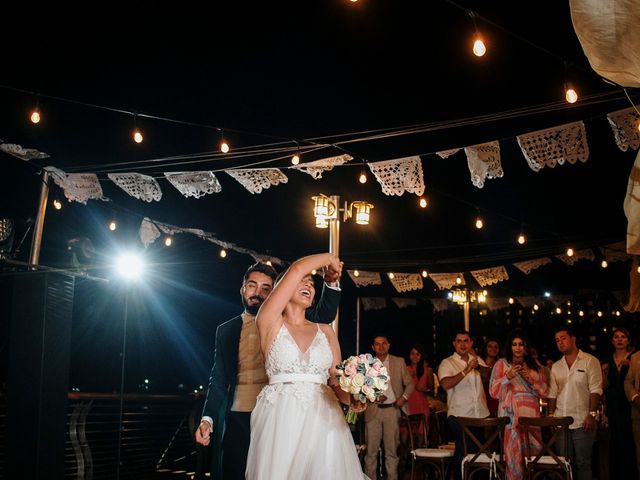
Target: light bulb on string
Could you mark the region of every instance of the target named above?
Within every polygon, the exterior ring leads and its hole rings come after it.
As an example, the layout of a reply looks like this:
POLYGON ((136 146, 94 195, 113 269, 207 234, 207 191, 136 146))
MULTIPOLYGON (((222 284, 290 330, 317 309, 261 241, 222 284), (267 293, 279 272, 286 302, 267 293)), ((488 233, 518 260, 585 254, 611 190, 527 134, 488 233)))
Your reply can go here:
POLYGON ((367 176, 363 169, 360 174, 359 177, 359 181, 361 184, 365 184, 367 181, 367 176))
POLYGON ((225 249, 221 249, 219 253, 219 256, 222 258, 226 258, 227 256, 227 251, 225 249))
POLYGON ((608 262, 606 260, 602 260, 601 262, 601 266, 603 269, 608 267, 608 262))
POLYGON ((360 273, 357 269, 353 271, 355 272, 353 273, 354 277, 359 277, 360 273))
POLYGON ((568 257, 572 257, 574 254, 574 249, 570 247, 566 249, 566 254, 568 257))
POLYGON ((111 221, 108 227, 110 231, 115 231, 117 228, 117 223, 115 221, 111 221))
POLYGON ((472 50, 473 52, 477 57, 481 57, 485 55, 487 50, 483 40, 477 33, 474 41, 472 50))
POLYGON ((568 103, 572 104, 576 103, 579 97, 577 92, 574 87, 573 87, 569 84, 565 84, 565 98, 568 103))
POLYGON ((423 278, 427 278, 428 274, 427 270, 423 270, 421 273, 421 274, 423 278))
POLYGON ((230 150, 230 146, 229 142, 225 139, 222 129, 218 129, 220 133, 220 139, 219 148, 221 152, 227 154, 230 150))
POLYGON ((394 273, 393 272, 389 272, 388 274, 388 278, 390 279, 394 279, 395 277, 394 273))
POLYGON ((508 302, 509 304, 513 305, 515 300, 514 299, 513 297, 509 297, 508 302))
POLYGON ((291 161, 292 165, 298 165, 300 162, 301 155, 300 154, 300 148, 298 142, 296 142, 297 146, 297 152, 292 156, 291 161))
POLYGON ((139 144, 143 142, 144 138, 144 137, 141 130, 137 127, 137 114, 133 114, 134 122, 134 128, 132 133, 132 137, 135 143, 139 144))
POLYGON ((32 111, 30 115, 30 121, 34 124, 38 124, 41 120, 41 114, 39 108, 39 97, 36 97, 36 105, 35 107, 32 111))
POLYGON ((425 208, 428 206, 428 202, 426 198, 427 197, 420 197, 419 201, 419 205, 421 208, 425 208))
POLYGON ((462 278, 459 276, 457 276, 455 281, 457 285, 463 284, 462 283, 462 278))
POLYGON ((526 236, 521 232, 518 237, 517 239, 517 243, 521 245, 524 245, 526 242, 526 236))
POLYGON ((173 243, 172 236, 167 236, 164 242, 165 246, 170 247, 173 243))
POLYGON ((57 210, 61 210, 62 208, 62 204, 60 200, 56 199, 54 199, 52 205, 53 203, 53 207, 57 210))
POLYGON ((480 229, 481 229, 484 227, 484 223, 482 218, 478 215, 476 218, 475 223, 475 228, 480 229))

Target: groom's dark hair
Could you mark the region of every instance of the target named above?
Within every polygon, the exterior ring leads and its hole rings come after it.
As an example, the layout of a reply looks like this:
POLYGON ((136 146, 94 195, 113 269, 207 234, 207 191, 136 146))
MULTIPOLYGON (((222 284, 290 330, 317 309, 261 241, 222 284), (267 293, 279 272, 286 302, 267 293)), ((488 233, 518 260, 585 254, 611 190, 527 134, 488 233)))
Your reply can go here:
POLYGON ((277 275, 277 273, 273 267, 265 263, 261 262, 257 262, 250 266, 245 273, 243 280, 245 283, 249 276, 253 272, 257 272, 262 273, 268 276, 275 282, 277 275))

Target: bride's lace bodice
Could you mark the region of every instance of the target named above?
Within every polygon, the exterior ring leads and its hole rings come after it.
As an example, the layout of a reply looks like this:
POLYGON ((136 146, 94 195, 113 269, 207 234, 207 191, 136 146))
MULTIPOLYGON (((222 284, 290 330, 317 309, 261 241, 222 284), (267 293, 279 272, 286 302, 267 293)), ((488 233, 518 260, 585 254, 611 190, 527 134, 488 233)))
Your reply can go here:
POLYGON ((264 387, 258 397, 258 401, 275 402, 280 394, 291 396, 299 400, 305 409, 309 404, 313 395, 319 392, 330 396, 335 400, 334 392, 326 384, 333 361, 333 355, 327 337, 318 327, 315 337, 306 352, 301 351, 285 325, 283 324, 266 355, 265 367, 271 383, 264 387))
POLYGON ((281 374, 305 374, 322 375, 325 382, 328 378, 328 371, 332 364, 333 357, 326 335, 318 328, 315 337, 306 352, 301 352, 295 341, 283 323, 266 356, 265 366, 267 375, 271 377, 281 374))

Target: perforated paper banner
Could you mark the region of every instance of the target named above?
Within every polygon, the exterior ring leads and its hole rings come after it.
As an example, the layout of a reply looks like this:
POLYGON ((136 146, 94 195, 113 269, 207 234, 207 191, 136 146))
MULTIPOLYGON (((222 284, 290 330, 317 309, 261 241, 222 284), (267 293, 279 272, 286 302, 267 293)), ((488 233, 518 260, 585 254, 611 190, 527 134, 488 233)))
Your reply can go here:
POLYGON ((124 191, 132 197, 148 202, 156 201, 160 201, 162 197, 162 192, 158 183, 153 177, 136 173, 108 173, 107 176, 111 180, 124 191))
POLYGON ((323 173, 331 170, 336 166, 342 165, 347 162, 353 159, 353 157, 346 154, 330 157, 309 162, 292 167, 292 169, 299 170, 310 175, 315 179, 321 179, 323 173))
POLYGON ((434 283, 441 289, 448 289, 456 285, 463 285, 465 284, 464 274, 460 273, 430 273, 429 276, 434 283), (461 283, 457 284, 456 281, 459 276, 461 283))
POLYGON ((455 154, 462 149, 460 148, 453 148, 455 149, 451 149, 443 151, 436 152, 437 155, 443 159, 445 159, 455 154))
POLYGON ((500 147, 498 140, 486 143, 470 146, 465 148, 468 166, 470 172, 472 184, 479 188, 483 188, 485 179, 493 179, 503 177, 503 172, 501 164, 500 147))
POLYGON ((479 284, 481 286, 485 286, 495 284, 502 281, 507 280, 509 277, 505 267, 503 266, 473 271, 470 272, 479 284))
POLYGON ((589 249, 579 250, 575 251, 573 256, 569 256, 565 254, 557 255, 555 257, 569 265, 573 265, 576 262, 580 260, 587 260, 594 261, 595 257, 593 250, 589 249))
POLYGON ((45 170, 48 171, 54 181, 59 187, 63 189, 65 197, 70 201, 76 201, 85 205, 89 199, 101 200, 105 200, 102 189, 96 174, 90 173, 80 173, 68 174, 61 170, 54 167, 46 167, 45 170))
POLYGON ((448 310, 449 302, 447 299, 435 298, 431 298, 430 301, 432 304, 436 312, 440 312, 448 310))
POLYGON ((417 195, 422 195, 425 189, 421 161, 419 156, 414 156, 394 160, 371 163, 368 164, 371 171, 381 186, 384 194, 401 196, 405 192, 413 193, 417 195))
POLYGON ((0 149, 6 153, 14 156, 22 160, 28 161, 36 159, 42 159, 50 157, 47 153, 39 151, 35 149, 28 148, 24 148, 20 145, 7 143, 0 144, 0 149))
POLYGON ((526 274, 530 274, 531 271, 540 267, 541 266, 551 263, 551 259, 546 257, 542 258, 514 263, 513 265, 521 271, 526 274))
POLYGON ((206 194, 219 193, 221 190, 221 186, 215 175, 210 171, 200 171, 196 172, 164 172, 165 177, 180 193, 186 197, 200 198, 206 194))
POLYGON ((414 298, 399 298, 395 297, 397 298, 392 298, 392 300, 398 307, 399 308, 406 308, 410 306, 416 306, 417 302, 418 301, 414 298))
POLYGON ((361 299, 364 310, 378 310, 386 308, 386 301, 384 297, 362 297, 361 299))
POLYGON ((519 297, 515 297, 515 298, 523 307, 530 308, 532 307, 539 302, 538 298, 534 296, 521 296, 519 297))
MULTIPOLYGON (((613 131, 616 143, 620 150, 626 151, 630 148, 636 151, 640 146, 640 130, 637 128, 640 123, 640 115, 633 106, 625 109, 610 113, 606 116, 613 131)), ((640 105, 636 107, 640 109, 640 105)))
POLYGON ((382 284, 380 273, 376 272, 360 271, 359 270, 356 276, 356 270, 347 270, 350 277, 357 287, 372 285, 381 285, 382 284))
POLYGON ((489 310, 493 311, 498 310, 509 307, 510 305, 508 301, 508 298, 504 297, 496 297, 498 298, 490 297, 486 297, 485 304, 489 310))
POLYGON ((394 273, 393 278, 390 278, 390 280, 397 292, 403 292, 421 289, 423 288, 422 278, 420 274, 394 273))
POLYGON ((580 121, 564 125, 521 135, 517 137, 517 141, 531 169, 537 172, 546 166, 552 168, 558 164, 562 165, 565 161, 572 164, 579 160, 583 163, 587 161, 589 153, 584 122, 580 121))
POLYGON ((600 249, 604 259, 608 262, 627 261, 632 257, 626 253, 625 246, 625 242, 619 242, 611 244, 600 247, 600 249))
POLYGON ((253 170, 249 169, 235 169, 233 170, 227 170, 226 173, 236 180, 250 192, 253 194, 257 193, 261 193, 263 189, 267 189, 282 183, 287 183, 288 179, 280 169, 257 169, 253 170))

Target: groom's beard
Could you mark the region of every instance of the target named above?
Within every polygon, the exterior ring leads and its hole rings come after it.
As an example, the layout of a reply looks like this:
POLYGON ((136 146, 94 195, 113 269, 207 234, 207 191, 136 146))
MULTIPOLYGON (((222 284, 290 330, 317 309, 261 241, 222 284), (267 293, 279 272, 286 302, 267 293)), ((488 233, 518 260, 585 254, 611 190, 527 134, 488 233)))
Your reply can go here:
POLYGON ((260 307, 264 301, 264 299, 258 296, 253 296, 246 299, 241 296, 244 309, 247 313, 252 315, 256 315, 260 307))

